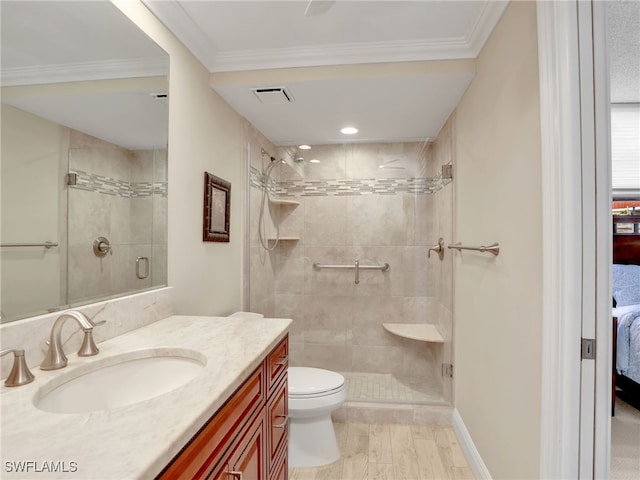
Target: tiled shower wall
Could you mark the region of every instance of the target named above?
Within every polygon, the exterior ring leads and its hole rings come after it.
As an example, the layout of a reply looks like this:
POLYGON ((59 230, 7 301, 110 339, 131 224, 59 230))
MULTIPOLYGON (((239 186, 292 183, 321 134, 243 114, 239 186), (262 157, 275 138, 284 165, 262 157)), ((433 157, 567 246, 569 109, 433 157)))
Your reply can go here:
POLYGON ((154 150, 134 151, 120 147, 72 130, 69 154, 69 171, 77 174, 77 184, 69 187, 68 238, 68 303, 80 302, 89 298, 103 298, 127 292, 166 284, 167 210, 166 150, 154 150), (96 256, 93 251, 93 242, 98 237, 106 237, 112 245, 112 253, 103 257, 96 256), (148 257, 150 262, 148 278, 137 278, 136 261, 137 257, 148 257))
MULTIPOLYGON (((434 323, 446 336, 450 329, 451 317, 442 317, 444 311, 439 296, 452 289, 438 285, 447 275, 436 254, 427 259, 427 246, 437 243, 438 229, 447 227, 447 221, 438 222, 436 213, 443 208, 439 195, 450 195, 451 186, 442 184, 436 173, 434 148, 440 162, 446 155, 444 147, 421 143, 395 143, 391 144, 360 144, 315 146, 304 154, 305 162, 295 170, 286 165, 276 168, 278 197, 300 201, 299 205, 280 205, 272 215, 280 224, 282 237, 287 237, 269 257, 274 273, 275 315, 294 319, 290 338, 292 364, 319 367, 337 371, 391 374, 416 388, 442 395, 451 390, 441 378, 441 363, 450 363, 451 346, 421 342, 397 337, 384 330, 382 323, 434 323), (389 263, 389 272, 361 271, 359 284, 354 284, 354 270, 316 270, 313 263, 336 264, 352 264, 357 257, 361 265, 389 263), (315 158, 321 163, 309 163, 315 158)), ((277 157, 290 158, 288 149, 282 149, 277 157)), ((260 189, 252 188, 257 197, 260 189)))

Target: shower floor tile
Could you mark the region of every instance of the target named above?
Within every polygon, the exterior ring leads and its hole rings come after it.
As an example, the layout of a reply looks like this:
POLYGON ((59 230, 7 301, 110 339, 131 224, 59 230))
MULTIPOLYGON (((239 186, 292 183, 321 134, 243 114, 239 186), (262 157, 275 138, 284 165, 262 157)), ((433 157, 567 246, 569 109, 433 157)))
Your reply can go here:
POLYGON ((345 379, 347 387, 347 401, 354 402, 376 402, 426 404, 443 402, 443 397, 440 390, 440 385, 427 379, 400 377, 390 374, 351 372, 341 372, 345 379))

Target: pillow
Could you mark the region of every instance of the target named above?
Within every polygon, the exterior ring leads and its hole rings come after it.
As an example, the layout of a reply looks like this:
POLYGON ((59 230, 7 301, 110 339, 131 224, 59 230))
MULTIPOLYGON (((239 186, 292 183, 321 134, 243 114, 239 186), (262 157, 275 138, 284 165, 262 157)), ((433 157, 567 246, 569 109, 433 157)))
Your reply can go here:
POLYGON ((640 283, 636 285, 631 285, 617 289, 613 289, 613 295, 616 302, 617 307, 640 304, 640 283))
POLYGON ((612 285, 613 295, 615 302, 619 307, 629 305, 640 304, 640 265, 631 265, 613 264, 612 273, 612 285))

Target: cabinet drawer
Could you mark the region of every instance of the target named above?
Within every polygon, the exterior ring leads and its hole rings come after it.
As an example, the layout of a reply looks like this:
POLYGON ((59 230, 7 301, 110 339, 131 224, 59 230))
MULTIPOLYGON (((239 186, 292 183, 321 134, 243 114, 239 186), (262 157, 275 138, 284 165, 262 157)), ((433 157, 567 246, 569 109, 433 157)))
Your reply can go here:
POLYGON ((249 417, 264 406, 266 401, 265 387, 266 385, 264 367, 264 362, 243 384, 219 411, 210 418, 200 430, 157 478, 164 480, 171 479, 189 479, 202 478, 203 474, 219 462, 226 451, 237 437, 247 428, 246 423, 249 417))
POLYGON ((281 378, 285 375, 289 362, 289 355, 288 334, 272 351, 269 355, 267 360, 268 366, 268 389, 270 394, 273 389, 279 382, 281 378))
POLYGON ((267 446, 268 447, 269 473, 275 468, 276 460, 283 450, 287 448, 288 438, 288 408, 287 385, 287 380, 286 376, 274 392, 269 398, 267 406, 268 431, 267 446))

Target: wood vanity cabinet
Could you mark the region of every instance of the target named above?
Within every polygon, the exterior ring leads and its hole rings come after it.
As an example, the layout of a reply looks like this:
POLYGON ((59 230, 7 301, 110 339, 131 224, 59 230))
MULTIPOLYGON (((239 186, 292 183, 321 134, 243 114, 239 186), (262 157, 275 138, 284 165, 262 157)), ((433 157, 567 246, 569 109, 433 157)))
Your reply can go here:
POLYGON ((287 480, 288 474, 287 454, 288 438, 287 372, 288 362, 288 337, 285 337, 271 352, 260 365, 227 401, 203 426, 155 479, 159 480, 182 479, 243 480, 287 480))

